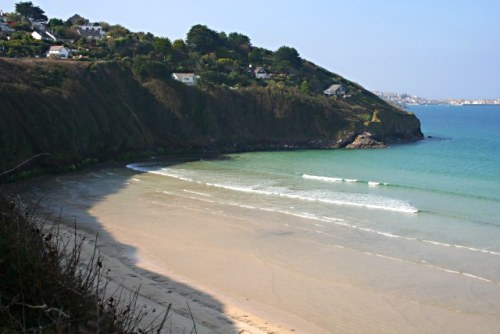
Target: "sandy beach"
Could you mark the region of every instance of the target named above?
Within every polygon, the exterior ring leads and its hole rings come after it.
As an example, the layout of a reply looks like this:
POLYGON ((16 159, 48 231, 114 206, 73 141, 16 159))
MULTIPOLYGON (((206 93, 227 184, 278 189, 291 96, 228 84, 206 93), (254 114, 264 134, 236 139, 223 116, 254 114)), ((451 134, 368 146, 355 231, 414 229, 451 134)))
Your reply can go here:
POLYGON ((193 326, 191 312, 199 333, 500 333, 500 286, 494 282, 485 282, 462 275, 392 258, 348 248, 333 242, 323 243, 320 236, 300 227, 306 218, 215 203, 201 197, 190 197, 188 189, 182 197, 168 191, 183 186, 179 180, 172 179, 159 186, 157 175, 139 173, 120 167, 104 167, 69 175, 45 178, 16 185, 26 200, 40 201, 41 211, 53 219, 60 216, 69 229, 75 221, 79 231, 88 235, 84 252, 88 255, 92 251, 96 233, 100 252, 105 256, 112 280, 132 290, 140 286, 141 302, 161 310, 171 303, 172 309, 166 332, 178 333, 189 332, 193 326))

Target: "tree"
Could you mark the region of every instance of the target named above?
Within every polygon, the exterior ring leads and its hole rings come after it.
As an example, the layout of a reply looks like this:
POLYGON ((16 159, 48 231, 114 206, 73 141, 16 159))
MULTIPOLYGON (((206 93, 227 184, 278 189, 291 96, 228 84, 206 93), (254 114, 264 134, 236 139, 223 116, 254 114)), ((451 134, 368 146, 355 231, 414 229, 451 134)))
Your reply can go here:
POLYGON ((250 39, 248 36, 239 33, 233 32, 229 34, 228 39, 232 47, 239 47, 242 45, 244 45, 251 46, 250 39))
POLYGON ((169 39, 165 37, 154 37, 152 42, 153 48, 155 52, 160 54, 167 55, 170 51, 172 47, 172 45, 169 39))
POLYGON ((107 35, 116 38, 123 38, 127 37, 130 33, 130 31, 126 28, 118 24, 116 25, 109 26, 107 33, 107 35))
POLYGON ((64 21, 60 19, 55 18, 51 18, 48 22, 48 26, 52 28, 55 27, 60 26, 64 26, 64 21))
POLYGON ((204 25, 194 25, 190 30, 187 35, 186 41, 188 46, 195 51, 202 53, 207 53, 215 50, 219 46, 220 42, 219 34, 217 32, 210 29, 204 25))
POLYGON ((257 63, 261 63, 263 60, 263 55, 260 49, 258 48, 253 48, 251 52, 250 52, 248 56, 248 60, 251 62, 257 63))
POLYGON ((185 42, 181 39, 178 39, 173 42, 172 46, 175 50, 183 52, 187 51, 187 46, 185 42))
POLYGON ((275 66, 282 67, 287 67, 299 68, 301 64, 301 59, 296 49, 289 47, 285 46, 281 46, 273 55, 273 61, 275 66))
POLYGON ((28 1, 29 2, 20 2, 15 4, 15 11, 22 16, 28 19, 36 21, 45 22, 48 20, 47 16, 46 16, 44 11, 39 7, 38 6, 34 6, 32 2, 28 1))
POLYGON ((178 63, 183 61, 187 59, 187 46, 185 42, 181 39, 176 39, 172 44, 172 51, 170 59, 174 62, 178 63))

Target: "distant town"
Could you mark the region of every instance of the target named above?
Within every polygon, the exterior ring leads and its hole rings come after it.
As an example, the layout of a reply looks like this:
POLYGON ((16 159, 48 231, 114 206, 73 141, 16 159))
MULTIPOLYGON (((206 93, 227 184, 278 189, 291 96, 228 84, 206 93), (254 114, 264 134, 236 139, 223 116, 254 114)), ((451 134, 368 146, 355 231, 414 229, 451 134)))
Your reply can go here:
POLYGON ((391 103, 399 106, 422 105, 461 105, 465 106, 470 105, 500 105, 500 99, 432 99, 411 95, 406 93, 402 93, 384 92, 374 91, 373 93, 385 100, 391 103))

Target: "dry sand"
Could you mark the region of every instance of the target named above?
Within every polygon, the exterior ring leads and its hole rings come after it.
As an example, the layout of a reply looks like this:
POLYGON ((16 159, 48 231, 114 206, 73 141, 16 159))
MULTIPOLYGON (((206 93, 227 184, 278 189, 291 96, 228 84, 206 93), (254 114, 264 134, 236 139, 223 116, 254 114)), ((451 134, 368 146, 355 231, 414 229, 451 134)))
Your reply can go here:
MULTIPOLYGON (((166 329, 174 333, 190 332, 193 326, 188 305, 195 321, 198 333, 496 333, 500 333, 500 286, 441 271, 428 267, 381 257, 329 243, 321 243, 307 231, 301 231, 299 218, 216 204, 177 196, 158 190, 159 176, 137 173, 121 168, 106 168, 84 173, 44 179, 20 185, 25 195, 41 201, 42 209, 56 218, 60 213, 69 226, 75 220, 81 233, 89 234, 85 252, 93 250, 93 236, 99 232, 97 243, 115 282, 133 290, 140 285, 141 302, 162 310, 171 302, 173 310, 166 329)), ((171 180, 165 187, 179 187, 179 181, 171 180)))

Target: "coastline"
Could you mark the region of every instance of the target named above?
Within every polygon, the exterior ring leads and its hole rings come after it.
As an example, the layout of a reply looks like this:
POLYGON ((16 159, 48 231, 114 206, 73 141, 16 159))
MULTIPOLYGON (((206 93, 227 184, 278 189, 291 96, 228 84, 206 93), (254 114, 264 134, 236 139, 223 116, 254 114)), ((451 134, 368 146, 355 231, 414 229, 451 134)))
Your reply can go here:
POLYGON ((284 218, 277 213, 256 215, 248 209, 222 207, 197 200, 181 199, 167 193, 154 191, 157 178, 153 175, 141 174, 122 168, 107 167, 74 174, 25 182, 25 192, 35 201, 41 199, 42 210, 55 220, 60 214, 69 227, 76 220, 79 230, 89 234, 86 251, 94 248, 90 236, 99 233, 98 244, 118 282, 123 282, 132 290, 141 283, 141 295, 153 305, 173 303, 172 325, 176 333, 193 326, 185 302, 190 304, 199 332, 234 333, 337 333, 416 333, 425 332, 462 333, 474 331, 494 332, 500 323, 495 315, 498 305, 486 298, 491 288, 469 279, 409 263, 402 263, 334 245, 319 246, 299 232, 281 223, 284 218), (491 303, 492 309, 488 314, 477 312, 479 302, 468 297, 473 292, 485 297, 485 304, 491 303), (167 239, 161 232, 163 223, 168 223, 167 239), (138 226, 139 219, 148 219, 138 226))

